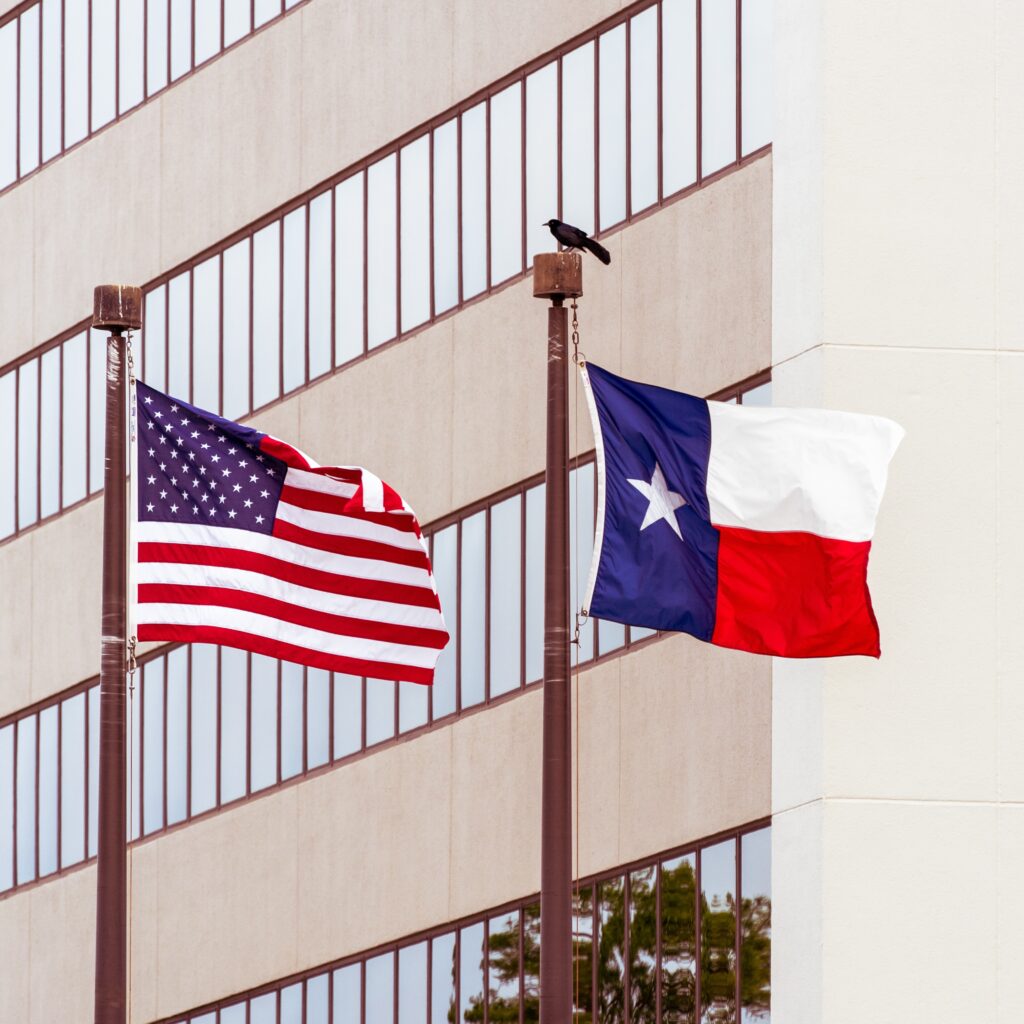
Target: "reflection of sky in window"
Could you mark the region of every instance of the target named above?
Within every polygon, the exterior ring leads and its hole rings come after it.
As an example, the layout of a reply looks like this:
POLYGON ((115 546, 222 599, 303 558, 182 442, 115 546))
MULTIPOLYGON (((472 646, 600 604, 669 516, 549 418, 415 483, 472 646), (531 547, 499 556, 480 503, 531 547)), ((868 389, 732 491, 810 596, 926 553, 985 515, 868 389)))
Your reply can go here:
POLYGON ((220 1015, 219 1024, 245 1024, 246 1018, 246 1004, 244 1002, 228 1007, 223 1008, 219 1011, 220 1015))
POLYGON ((365 996, 365 1024, 392 1024, 394 1012, 393 954, 389 952, 366 961, 365 996))
POLYGON ((451 933, 436 938, 432 941, 431 978, 431 1024, 447 1024, 450 1010, 454 1005, 456 996, 454 983, 455 975, 455 934, 451 933))
POLYGON ((249 1015, 248 1024, 276 1024, 276 993, 268 993, 268 994, 249 1000, 249 1015))
POLYGON ((328 1017, 328 1003, 329 987, 327 973, 310 978, 306 982, 306 1017, 305 1024, 329 1024, 328 1017))
POLYGON ((657 8, 653 6, 632 18, 630 24, 630 95, 631 209, 634 214, 658 201, 658 175, 657 8))
POLYGON ((14 885, 14 726, 8 725, 0 729, 0 892, 14 885))
POLYGON ((492 97, 490 104, 491 282, 498 283, 519 272, 522 265, 522 133, 521 125, 522 97, 521 84, 517 82, 492 97))
POLYGON ((472 1020, 474 1016, 474 1008, 480 1007, 483 999, 484 973, 483 967, 484 949, 483 941, 484 933, 483 922, 478 922, 460 930, 459 963, 459 1020, 463 1022, 472 1020))
MULTIPOLYGON (((43 127, 42 148, 42 158, 47 161, 60 151, 62 110, 61 105, 61 65, 62 61, 61 38, 62 5, 59 0, 43 0, 42 8, 43 58, 42 106, 43 127)), ((122 96, 132 97, 136 94, 134 75, 123 78, 122 96)), ((129 65, 133 58, 122 56, 122 77, 127 74, 129 65)), ((142 53, 140 40, 135 58, 141 67, 142 53)), ((142 0, 134 0, 134 4, 141 9, 142 0)), ((128 0, 122 0, 121 8, 123 13, 128 0)), ((141 89, 141 72, 138 77, 138 88, 141 89)))
POLYGON ((771 830, 767 827, 758 831, 746 834, 742 837, 741 880, 741 892, 744 899, 751 898, 760 895, 771 895, 771 830))
POLYGON ((38 763, 39 785, 39 872, 40 876, 55 872, 58 866, 57 834, 58 828, 57 806, 58 802, 58 707, 54 705, 41 712, 39 718, 39 759, 38 763))
POLYGON ((85 137, 88 130, 88 61, 89 45, 88 0, 65 0, 63 45, 64 51, 64 144, 66 148, 85 137))
POLYGON ((360 1021, 361 1003, 360 987, 361 983, 361 964, 356 963, 335 971, 333 978, 333 1024, 356 1024, 360 1021))
POLYGON ((116 0, 90 0, 92 29, 91 44, 91 98, 92 102, 91 119, 91 130, 94 131, 113 120, 116 113, 116 97, 115 93, 116 75, 116 0))
POLYGON ((486 182, 486 103, 479 103, 461 116, 462 232, 462 258, 463 298, 467 299, 485 290, 487 286, 486 182))
POLYGON ((167 805, 166 814, 168 825, 185 819, 187 810, 187 689, 188 649, 183 647, 170 652, 166 659, 167 716, 167 805))
POLYGON ((398 1024, 427 1024, 427 1006, 426 1002, 427 984, 427 942, 422 942, 414 945, 403 947, 399 952, 398 996, 399 1000, 398 1013, 398 1024))
POLYGON ((707 176, 736 159, 735 118, 735 0, 702 0, 701 10, 702 100, 702 173, 707 176))
POLYGON ((625 58, 626 30, 623 24, 600 36, 599 45, 600 74, 599 87, 600 213, 601 228, 605 229, 621 221, 626 215, 625 183, 626 169, 626 119, 625 58))
POLYGON ((772 0, 743 0, 741 23, 742 87, 742 152, 746 154, 770 142, 772 130, 773 79, 772 52, 773 29, 772 0))
POLYGON ((491 673, 490 691, 492 697, 518 688, 520 675, 521 549, 521 496, 516 495, 491 507, 490 578, 491 624, 490 645, 491 673))
MULTIPOLYGON (((218 412, 220 408, 220 322, 220 256, 214 256, 195 267, 193 274, 192 343, 195 368, 193 386, 193 402, 201 408, 218 412)), ((237 372, 229 365, 229 375, 237 372)))
MULTIPOLYGON (((147 29, 147 92, 152 93, 164 87, 167 82, 167 22, 168 0, 147 0, 148 6, 147 29)), ((249 0, 245 0, 247 7, 249 0)))
POLYGON ((119 0, 119 54, 118 77, 118 105, 121 112, 127 111, 143 101, 143 87, 144 19, 145 5, 144 0, 119 0))
POLYGON ((285 215, 283 222, 283 309, 282 313, 284 378, 282 388, 286 394, 305 382, 306 310, 306 223, 307 207, 303 206, 285 215))
POLYGON ((16 414, 16 373, 10 372, 0 377, 0 478, 9 483, 0 490, 0 538, 8 536, 15 530, 15 488, 13 484, 15 476, 15 450, 14 446, 16 414))
POLYGON ((87 360, 87 335, 83 332, 63 344, 63 485, 62 501, 65 508, 86 496, 86 432, 82 429, 86 416, 87 360))
POLYGON ((433 685, 433 715, 435 719, 455 711, 455 660, 459 647, 457 608, 457 524, 434 533, 432 540, 431 564, 441 606, 444 611, 446 627, 450 636, 449 642, 438 658, 433 685))
POLYGON ((334 681, 334 757, 339 758, 359 750, 362 744, 362 678, 345 674, 335 673, 334 681))
POLYGON ((396 332, 396 302, 397 266, 396 261, 397 233, 397 157, 393 154, 370 166, 367 175, 367 290, 368 346, 372 348, 393 337, 396 332))
POLYGON ((527 114, 526 137, 527 206, 526 215, 528 266, 536 253, 555 251, 556 242, 543 222, 558 216, 557 182, 557 62, 551 62, 526 78, 526 102, 527 114))
MULTIPOLYGON (((223 647, 221 654, 221 783, 220 803, 225 803, 245 795, 246 789, 246 722, 247 714, 246 653, 223 647)), ((193 713, 193 740, 195 736, 196 717, 193 713)), ((195 707, 195 687, 193 683, 193 710, 195 707)))
POLYGON ((304 675, 302 666, 289 662, 281 662, 281 779, 288 779, 303 771, 302 757, 303 751, 304 710, 303 705, 304 675))
POLYGON ((369 746, 383 741, 394 736, 395 716, 395 682, 368 677, 366 684, 366 743, 369 746))
POLYGON ((222 263, 224 309, 222 339, 224 366, 230 369, 225 375, 223 384, 224 400, 223 414, 229 418, 241 416, 249 410, 249 299, 250 239, 244 239, 225 251, 222 263))
POLYGON ((17 820, 17 882, 22 883, 35 878, 35 802, 36 716, 32 715, 17 721, 17 766, 16 770, 17 790, 16 794, 17 820))
POLYGON ((40 65, 39 57, 40 35, 40 5, 36 4, 23 12, 18 20, 20 25, 20 76, 19 87, 21 104, 20 115, 20 173, 24 175, 39 164, 39 87, 40 65))
POLYGON ((307 693, 306 723, 307 733, 307 761, 310 769, 326 763, 330 758, 329 744, 330 736, 330 673, 324 669, 307 668, 307 693))
POLYGON ((405 331, 425 322, 430 316, 430 159, 429 136, 424 135, 402 149, 400 170, 401 230, 401 329, 405 331))
POLYGON ((458 126, 455 118, 438 127, 433 133, 434 161, 433 211, 434 221, 434 289, 435 312, 440 313, 451 308, 459 301, 458 286, 458 191, 457 164, 458 126))
POLYGON ((486 548, 486 511, 481 511, 462 521, 462 529, 460 613, 461 617, 460 672, 461 704, 465 707, 480 703, 484 698, 484 643, 486 604, 485 560, 486 548))
MULTIPOLYGON (((217 800, 216 779, 216 738, 218 693, 217 682, 217 648, 211 645, 198 644, 191 647, 191 811, 194 815, 214 806, 217 800)), ((229 793, 228 800, 240 795, 244 790, 244 763, 241 789, 237 782, 237 742, 230 742, 235 735, 226 723, 222 730, 226 736, 222 749, 222 800, 225 793, 229 793)), ((236 715, 241 709, 244 723, 244 693, 239 694, 236 670, 221 695, 223 716, 236 715)), ((245 658, 244 653, 235 652, 234 662, 245 658)))
POLYGON ((14 181, 17 175, 17 70, 18 28, 16 20, 0 27, 0 189, 14 181))
POLYGON ((340 183, 335 190, 335 363, 340 366, 363 352, 364 314, 364 174, 359 172, 340 183))
POLYGON ((594 228, 594 42, 589 42, 564 55, 562 62, 562 191, 563 211, 561 219, 592 233, 594 228))
POLYGON ((163 827, 164 755, 163 744, 164 730, 164 659, 158 658, 144 665, 141 675, 142 715, 144 764, 143 819, 143 831, 147 834, 163 827))
MULTIPOLYGON (((61 703, 61 863, 65 866, 82 861, 85 855, 85 794, 84 790, 85 760, 86 694, 80 693, 61 703)), ((4 842, 0 828, 0 846, 4 842)))
POLYGON ((302 1015, 302 984, 298 983, 282 989, 280 999, 280 1013, 276 1024, 303 1024, 302 1015))
POLYGON ((276 659, 254 654, 251 657, 251 770, 251 791, 255 792, 274 784, 277 780, 278 683, 278 664, 276 659))

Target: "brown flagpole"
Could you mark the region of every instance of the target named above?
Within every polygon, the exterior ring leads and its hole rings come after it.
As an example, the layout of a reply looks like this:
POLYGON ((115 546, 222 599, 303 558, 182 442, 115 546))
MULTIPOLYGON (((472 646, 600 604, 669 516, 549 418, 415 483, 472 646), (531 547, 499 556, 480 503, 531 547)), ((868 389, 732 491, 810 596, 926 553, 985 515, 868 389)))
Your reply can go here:
POLYGON ((569 1024, 572 1017, 572 966, 571 697, 569 685, 569 556, 570 552, 568 482, 569 454, 568 417, 568 322, 564 299, 582 295, 582 258, 578 252, 543 253, 534 257, 534 296, 552 300, 548 312, 547 368, 547 449, 546 472, 544 685, 543 702, 540 1024, 569 1024))
POLYGON ((92 327, 110 332, 107 344, 101 650, 95 1008, 95 1024, 125 1024, 127 999, 126 772, 125 692, 127 667, 127 477, 125 430, 127 407, 127 344, 124 332, 142 327, 142 295, 139 287, 108 285, 95 287, 92 327))

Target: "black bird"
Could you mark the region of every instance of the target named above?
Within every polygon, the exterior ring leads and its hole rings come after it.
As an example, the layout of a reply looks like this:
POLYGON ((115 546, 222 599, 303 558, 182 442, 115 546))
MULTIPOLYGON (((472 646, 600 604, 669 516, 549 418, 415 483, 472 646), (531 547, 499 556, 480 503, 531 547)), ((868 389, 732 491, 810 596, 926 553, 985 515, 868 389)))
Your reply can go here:
POLYGON ((567 249, 586 249, 606 265, 610 264, 611 256, 607 249, 594 240, 582 229, 555 219, 551 219, 544 223, 558 242, 567 249))

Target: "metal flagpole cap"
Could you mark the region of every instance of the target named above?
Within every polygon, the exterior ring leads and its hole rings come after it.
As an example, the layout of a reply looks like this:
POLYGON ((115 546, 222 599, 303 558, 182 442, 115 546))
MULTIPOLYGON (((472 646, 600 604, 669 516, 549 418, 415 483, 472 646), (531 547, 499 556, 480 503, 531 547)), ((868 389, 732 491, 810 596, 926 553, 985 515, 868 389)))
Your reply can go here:
POLYGON ((574 298, 583 295, 582 280, 582 254, 575 251, 562 251, 553 253, 536 254, 534 260, 533 297, 555 299, 574 298))
POLYGON ((101 285, 94 288, 94 311, 91 326, 98 328, 140 329, 142 325, 142 292, 140 287, 125 285, 101 285))

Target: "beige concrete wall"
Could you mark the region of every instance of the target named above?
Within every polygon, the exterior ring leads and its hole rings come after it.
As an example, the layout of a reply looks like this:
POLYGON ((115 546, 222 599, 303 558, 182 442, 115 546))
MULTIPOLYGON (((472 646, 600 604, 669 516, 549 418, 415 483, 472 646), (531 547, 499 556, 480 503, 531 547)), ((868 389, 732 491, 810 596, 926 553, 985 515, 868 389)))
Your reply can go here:
MULTIPOLYGON (((539 890, 540 754, 542 692, 535 691, 149 841, 133 850, 132 1020, 159 1018, 539 890)), ((659 641, 583 672, 579 686, 580 871, 593 873, 765 815, 770 803, 770 665, 765 659, 712 648, 685 636, 659 641)), ((0 901, 0 954, 5 982, 0 988, 0 1019, 36 1024, 86 1019, 91 993, 95 869, 90 867, 0 901)))
POLYGON ((93 285, 107 280, 147 282, 524 63, 619 10, 624 0, 591 0, 561 5, 555 24, 543 0, 490 6, 484 19, 474 0, 424 4, 403 0, 313 0, 217 59, 0 198, 0 228, 7 254, 20 253, 0 280, 0 307, 6 314, 0 341, 0 366, 89 315, 93 285))
MULTIPOLYGON (((255 417, 258 426, 297 444, 324 464, 365 464, 398 488, 426 523, 544 469, 544 348, 547 304, 532 298, 532 280, 527 278, 255 417)), ((771 158, 766 157, 613 235, 608 241, 614 260, 607 270, 588 256, 580 315, 583 348, 589 357, 612 369, 701 394, 712 392, 766 367, 770 360, 771 158)), ((61 690, 98 672, 100 545, 101 503, 98 499, 0 547, 0 579, 20 581, 1 595, 0 650, 14 654, 0 660, 0 716, 61 690)), ((580 450, 593 447, 587 412, 578 417, 580 450)))
POLYGON ((787 1024, 844 1024, 856 1021, 1007 1022, 1021 1019, 1024 1009, 1014 967, 1024 954, 1019 917, 1024 891, 1018 867, 1024 854, 1024 723, 1022 631, 1024 558, 1018 527, 1024 488, 1024 326, 1018 282, 1024 277, 1024 210, 1016 184, 1024 174, 1021 69, 1014 53, 1024 33, 1024 10, 1013 4, 805 2, 780 10, 776 33, 773 362, 776 401, 881 413, 902 422, 908 434, 894 461, 868 573, 882 632, 882 658, 775 664, 773 683, 773 1016, 787 1024))

